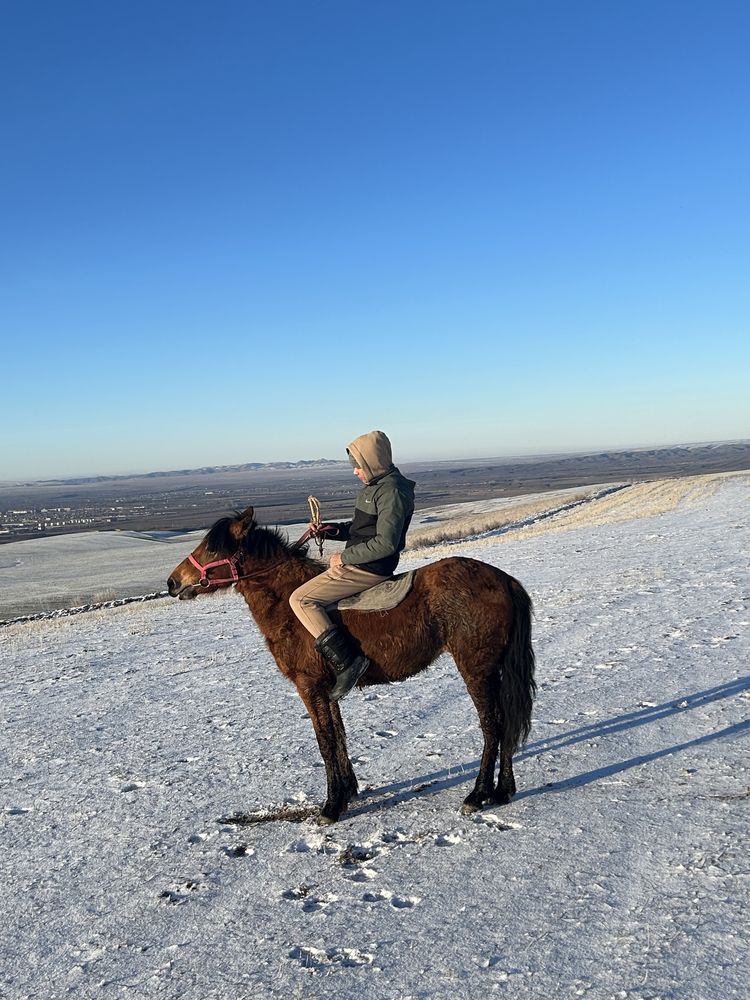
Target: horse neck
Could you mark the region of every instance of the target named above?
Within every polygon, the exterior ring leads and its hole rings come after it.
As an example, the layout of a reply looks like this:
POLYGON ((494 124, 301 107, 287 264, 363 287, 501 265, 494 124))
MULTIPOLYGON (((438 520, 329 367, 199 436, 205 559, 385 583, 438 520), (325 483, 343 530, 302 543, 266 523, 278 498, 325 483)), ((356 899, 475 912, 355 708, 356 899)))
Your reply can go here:
POLYGON ((242 594, 255 620, 267 636, 294 615, 289 605, 289 598, 295 589, 308 580, 324 571, 326 567, 312 559, 281 555, 264 559, 246 557, 241 564, 241 574, 258 574, 236 584, 237 591, 242 594))

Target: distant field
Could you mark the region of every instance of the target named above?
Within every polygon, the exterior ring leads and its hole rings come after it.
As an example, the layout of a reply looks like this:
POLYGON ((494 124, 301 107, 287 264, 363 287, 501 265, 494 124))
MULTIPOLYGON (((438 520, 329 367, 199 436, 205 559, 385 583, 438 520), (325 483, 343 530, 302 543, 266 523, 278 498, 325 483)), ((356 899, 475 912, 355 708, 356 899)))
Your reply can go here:
MULTIPOLYGON (((326 518, 340 519, 349 516, 358 485, 347 462, 317 466, 185 472, 112 479, 28 484, 0 484, 0 525, 5 525, 7 534, 0 531, 0 543, 84 531, 121 530, 201 530, 230 511, 253 504, 265 523, 290 524, 306 519, 308 495, 319 497, 326 518)), ((442 504, 465 503, 590 487, 599 484, 653 480, 750 469, 750 442, 730 443, 559 456, 401 464, 402 471, 417 481, 416 502, 418 512, 442 504)))

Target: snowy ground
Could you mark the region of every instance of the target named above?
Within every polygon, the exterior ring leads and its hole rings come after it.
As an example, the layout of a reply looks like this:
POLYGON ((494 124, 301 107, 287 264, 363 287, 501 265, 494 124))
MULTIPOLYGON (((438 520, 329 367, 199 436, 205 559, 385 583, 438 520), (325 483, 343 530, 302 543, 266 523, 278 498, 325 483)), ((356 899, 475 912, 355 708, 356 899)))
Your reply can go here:
MULTIPOLYGON (((221 820, 286 802, 319 802, 325 781, 310 724, 295 691, 280 677, 242 600, 230 594, 186 603, 160 601, 58 620, 10 626, 0 631, 2 702, 2 917, 0 933, 0 995, 10 998, 125 997, 197 1000, 262 997, 468 998, 727 998, 748 996, 748 881, 750 577, 748 570, 750 476, 713 477, 655 505, 627 491, 525 529, 444 548, 498 564, 521 580, 535 599, 539 692, 531 738, 515 764, 519 792, 512 804, 465 818, 457 810, 476 773, 480 742, 477 718, 449 657, 406 684, 355 693, 343 703, 350 749, 364 792, 336 826, 274 821, 242 827, 221 820)), ((420 550, 403 567, 420 565, 437 555, 420 550)), ((180 545, 168 545, 172 564, 183 555, 180 545)))

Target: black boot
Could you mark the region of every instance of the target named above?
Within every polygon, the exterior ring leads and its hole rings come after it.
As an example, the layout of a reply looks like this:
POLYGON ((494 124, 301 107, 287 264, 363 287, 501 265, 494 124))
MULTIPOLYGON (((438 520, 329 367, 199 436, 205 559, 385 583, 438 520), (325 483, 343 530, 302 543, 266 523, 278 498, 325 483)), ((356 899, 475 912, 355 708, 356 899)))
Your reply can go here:
POLYGON ((357 650, 349 633, 342 626, 335 626, 324 633, 315 641, 315 647, 333 668, 337 676, 336 682, 329 695, 329 701, 337 702, 346 695, 370 666, 370 660, 357 650))

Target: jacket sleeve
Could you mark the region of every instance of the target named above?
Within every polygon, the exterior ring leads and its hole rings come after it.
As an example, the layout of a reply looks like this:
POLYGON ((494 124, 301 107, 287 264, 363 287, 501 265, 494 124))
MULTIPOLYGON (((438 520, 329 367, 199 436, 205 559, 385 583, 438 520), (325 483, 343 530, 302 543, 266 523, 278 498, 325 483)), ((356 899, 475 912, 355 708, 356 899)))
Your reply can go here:
POLYGON ((374 498, 377 518, 375 535, 370 539, 345 548, 342 554, 342 565, 359 565, 371 562, 393 555, 398 550, 405 522, 412 512, 411 506, 397 489, 381 490, 374 498))

